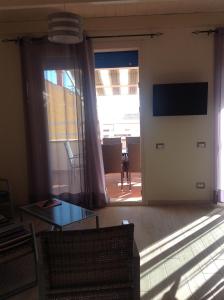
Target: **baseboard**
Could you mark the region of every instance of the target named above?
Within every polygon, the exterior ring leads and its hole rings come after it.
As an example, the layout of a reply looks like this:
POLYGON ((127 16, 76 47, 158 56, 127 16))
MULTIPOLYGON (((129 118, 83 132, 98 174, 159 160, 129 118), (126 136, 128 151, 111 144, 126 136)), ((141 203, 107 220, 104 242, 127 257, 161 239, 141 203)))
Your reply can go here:
POLYGON ((181 205, 202 205, 211 206, 215 206, 215 204, 210 201, 206 200, 150 200, 152 201, 148 201, 148 206, 164 206, 181 205))
POLYGON ((108 202, 107 206, 109 207, 120 206, 202 206, 217 207, 217 205, 207 200, 151 200, 153 201, 144 202, 146 201, 136 202, 112 202, 108 202))
POLYGON ((119 201, 121 202, 110 202, 106 205, 110 207, 113 206, 113 207, 116 206, 146 206, 145 203, 144 203, 141 201, 135 201, 137 202, 129 201, 125 202, 119 201))

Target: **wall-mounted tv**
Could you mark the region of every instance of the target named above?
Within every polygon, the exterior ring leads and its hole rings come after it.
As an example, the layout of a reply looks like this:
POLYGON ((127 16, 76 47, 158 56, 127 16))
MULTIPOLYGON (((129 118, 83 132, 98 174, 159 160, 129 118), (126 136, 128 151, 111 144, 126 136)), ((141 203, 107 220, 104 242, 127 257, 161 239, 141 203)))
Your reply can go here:
POLYGON ((208 82, 195 82, 193 83, 186 83, 164 84, 157 84, 153 85, 153 116, 167 116, 190 115, 207 115, 208 82))

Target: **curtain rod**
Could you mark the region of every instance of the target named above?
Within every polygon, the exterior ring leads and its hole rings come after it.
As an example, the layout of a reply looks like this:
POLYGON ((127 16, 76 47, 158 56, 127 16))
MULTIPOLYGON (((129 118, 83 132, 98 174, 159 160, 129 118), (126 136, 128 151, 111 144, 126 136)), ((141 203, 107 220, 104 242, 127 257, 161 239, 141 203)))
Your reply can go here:
MULTIPOLYGON (((5 43, 12 42, 17 43, 21 41, 24 37, 16 37, 16 38, 13 39, 12 37, 12 39, 10 38, 1 39, 1 42, 5 43)), ((32 40, 41 40, 47 37, 45 36, 41 36, 43 37, 25 37, 26 38, 32 40)))
MULTIPOLYGON (((158 32, 154 32, 156 33, 137 34, 123 35, 114 35, 96 36, 87 36, 87 39, 96 39, 111 38, 130 37, 148 37, 152 38, 160 36, 164 34, 165 33, 158 32)), ((218 31, 214 29, 210 29, 208 30, 202 30, 192 31, 192 33, 196 35, 201 34, 205 34, 209 35, 217 32, 218 31)), ((17 43, 24 37, 19 37, 12 39, 8 38, 4 39, 1 39, 1 42, 13 42, 17 43)), ((46 37, 47 36, 43 36, 41 37, 27 37, 30 38, 32 40, 40 40, 46 37)))
POLYGON ((19 42, 21 38, 11 39, 6 39, 8 38, 4 39, 1 39, 1 42, 6 43, 11 42, 15 42, 15 43, 19 42))
POLYGON ((217 30, 211 29, 207 30, 203 30, 199 31, 201 30, 191 32, 196 35, 201 34, 207 33, 205 34, 209 35, 217 32, 217 30))
POLYGON ((157 33, 150 33, 142 34, 138 34, 122 35, 113 35, 97 36, 87 36, 87 39, 94 39, 109 38, 130 37, 150 37, 152 38, 157 37, 163 35, 163 33, 159 32, 155 32, 157 33))
MULTIPOLYGON (((117 35, 99 36, 87 36, 87 39, 97 39, 108 38, 131 37, 147 36, 152 38, 157 37, 163 35, 163 33, 159 32, 155 32, 157 33, 138 34, 122 35, 117 35)), ((13 42, 17 43, 24 37, 19 37, 12 39, 9 38, 1 39, 1 42, 5 43, 9 42, 13 42)), ((29 38, 32 40, 40 40, 45 38, 47 36, 44 36, 40 37, 26 37, 29 38)))

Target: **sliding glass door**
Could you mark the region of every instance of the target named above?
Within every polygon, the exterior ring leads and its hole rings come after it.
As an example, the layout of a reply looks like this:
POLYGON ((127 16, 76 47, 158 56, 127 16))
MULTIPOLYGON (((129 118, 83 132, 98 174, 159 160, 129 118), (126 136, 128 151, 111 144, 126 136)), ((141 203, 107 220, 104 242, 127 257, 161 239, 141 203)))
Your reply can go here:
POLYGON ((83 99, 81 90, 79 87, 81 83, 75 78, 74 70, 57 69, 53 70, 44 70, 45 88, 45 95, 47 119, 49 136, 49 152, 50 164, 51 184, 52 194, 63 199, 75 200, 75 198, 83 192, 84 182, 84 171, 83 167, 84 163, 83 158, 84 151, 83 140, 84 133, 83 108, 83 99))

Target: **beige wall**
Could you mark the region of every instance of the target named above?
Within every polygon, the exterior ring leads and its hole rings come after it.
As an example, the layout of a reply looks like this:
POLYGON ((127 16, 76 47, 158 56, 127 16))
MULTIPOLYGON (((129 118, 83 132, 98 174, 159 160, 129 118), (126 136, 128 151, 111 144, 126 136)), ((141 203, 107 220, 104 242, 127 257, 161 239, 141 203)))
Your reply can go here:
POLYGON ((0 101, 0 177, 8 178, 11 184, 13 200, 18 204, 22 204, 26 203, 28 194, 27 173, 27 165, 26 154, 25 139, 24 116, 22 90, 20 64, 20 58, 18 48, 14 43, 6 44, 0 43, 0 64, 1 68, 0 75, 0 88, 1 92, 0 101))
POLYGON ((211 200, 213 188, 213 169, 214 165, 213 158, 213 37, 203 36, 194 36, 189 29, 174 30, 166 31, 164 35, 158 39, 145 41, 142 50, 142 70, 140 80, 140 86, 142 99, 142 121, 144 180, 145 185, 144 190, 145 199, 149 201, 167 200, 178 201, 184 200, 188 201, 211 200), (152 117, 152 83, 197 82, 197 81, 208 82, 209 87, 208 106, 208 116, 188 116, 152 117), (206 141, 206 148, 196 148, 197 141, 206 141), (196 182, 205 182, 206 189, 196 189, 196 182), (165 143, 165 148, 160 150, 156 149, 155 143, 165 143))
MULTIPOLYGON (((142 146, 143 192, 144 199, 149 205, 153 201, 165 200, 190 201, 211 200, 213 188, 213 137, 212 133, 213 127, 212 117, 213 111, 212 83, 213 73, 213 36, 193 36, 191 31, 198 29, 224 24, 224 14, 151 17, 126 18, 90 19, 85 22, 86 28, 90 34, 110 34, 163 31, 165 35, 154 39, 132 39, 94 40, 95 49, 139 49, 140 57, 140 86, 141 108, 142 146), (189 81, 209 81, 209 103, 207 116, 159 117, 152 117, 152 84, 160 82, 186 82, 189 81), (203 181, 207 184, 205 190, 199 190, 195 188, 196 181, 203 181), (200 140, 206 141, 206 149, 196 149, 196 142, 200 140), (165 150, 156 150, 154 145, 158 142, 165 142, 165 150)), ((1 142, 0 153, 0 176, 7 176, 12 183, 14 197, 19 204, 23 203, 27 197, 27 174, 22 94, 19 59, 19 52, 16 45, 11 44, 0 44, 1 76, 1 100, 0 138, 1 142)), ((30 22, 28 27, 26 23, 2 24, 0 34, 5 35, 17 35, 22 32, 43 32, 46 28, 46 22, 36 23, 30 22)))

